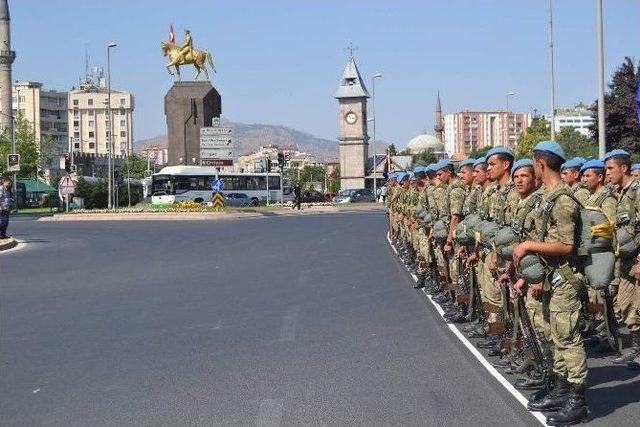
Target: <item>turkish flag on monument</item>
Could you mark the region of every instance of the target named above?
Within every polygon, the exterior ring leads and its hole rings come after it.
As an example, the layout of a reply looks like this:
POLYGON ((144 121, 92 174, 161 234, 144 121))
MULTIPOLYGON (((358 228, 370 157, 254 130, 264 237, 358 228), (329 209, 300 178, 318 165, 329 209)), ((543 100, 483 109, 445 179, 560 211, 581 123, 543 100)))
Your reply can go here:
POLYGON ((175 42, 175 37, 173 27, 171 23, 169 30, 169 39, 168 37, 169 42, 175 42))

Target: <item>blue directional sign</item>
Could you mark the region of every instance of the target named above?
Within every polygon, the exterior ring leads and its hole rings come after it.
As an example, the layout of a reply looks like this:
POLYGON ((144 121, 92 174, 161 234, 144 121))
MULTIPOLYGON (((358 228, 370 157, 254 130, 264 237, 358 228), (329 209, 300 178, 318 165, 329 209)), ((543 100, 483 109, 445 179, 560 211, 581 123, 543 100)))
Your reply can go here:
POLYGON ((211 189, 214 191, 221 191, 224 189, 224 185, 223 180, 219 179, 215 179, 211 181, 211 189))

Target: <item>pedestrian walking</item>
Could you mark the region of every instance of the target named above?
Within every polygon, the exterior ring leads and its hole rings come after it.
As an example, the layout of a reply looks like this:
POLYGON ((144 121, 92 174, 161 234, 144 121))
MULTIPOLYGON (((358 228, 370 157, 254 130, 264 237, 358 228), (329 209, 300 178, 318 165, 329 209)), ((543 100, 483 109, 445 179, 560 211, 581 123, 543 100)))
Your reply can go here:
POLYGON ((12 184, 12 180, 6 177, 2 182, 0 186, 0 239, 7 239, 10 237, 6 233, 8 227, 10 210, 13 203, 12 184))
MULTIPOLYGON (((382 199, 382 203, 386 206, 386 201, 388 189, 386 184, 385 186, 384 185, 380 190, 380 194, 382 199)), ((376 196, 376 202, 379 202, 379 199, 377 195, 376 196)))
POLYGON ((301 208, 301 188, 299 184, 296 184, 293 189, 294 193, 294 202, 293 209, 297 208, 299 211, 301 208))

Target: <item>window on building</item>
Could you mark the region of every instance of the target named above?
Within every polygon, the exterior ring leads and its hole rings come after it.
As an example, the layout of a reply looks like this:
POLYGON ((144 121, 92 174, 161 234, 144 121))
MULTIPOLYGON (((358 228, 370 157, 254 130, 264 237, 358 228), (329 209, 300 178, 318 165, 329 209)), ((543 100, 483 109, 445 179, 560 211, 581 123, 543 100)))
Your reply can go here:
POLYGON ((89 106, 93 106, 93 99, 91 98, 88 99, 88 104, 89 106))
POLYGON ((125 109, 120 109, 120 115, 125 115, 126 113, 125 109))
POLYGON ((89 138, 94 138, 95 136, 95 135, 94 131, 89 131, 89 138))
POLYGON ((74 138, 79 138, 80 135, 79 132, 74 132, 73 135, 74 138))
POLYGON ((89 120, 88 123, 89 127, 94 127, 95 125, 95 121, 93 120, 89 120))
POLYGON ((125 127, 126 125, 126 120, 122 119, 124 120, 120 120, 120 125, 121 127, 125 127))
POLYGON ((121 131, 120 134, 121 137, 126 137, 126 131, 121 131))
POLYGON ((73 122, 73 126, 75 127, 79 127, 79 122, 78 120, 74 120, 73 122))
POLYGON ((73 101, 73 105, 76 106, 80 105, 79 104, 79 100, 78 99, 74 99, 73 101))
POLYGON ((107 130, 106 133, 106 138, 109 138, 110 136, 110 131, 107 130))
POLYGON ((88 114, 90 115, 88 116, 94 116, 95 112, 94 110, 89 110, 88 114))
POLYGON ((95 149, 95 143, 93 142, 91 142, 87 145, 89 145, 89 149, 95 149))
POLYGON ((75 144, 74 142, 74 147, 75 149, 79 149, 80 147, 80 143, 76 142, 75 144))
POLYGON ((125 105, 126 101, 126 99, 124 98, 120 98, 120 105, 123 106, 125 105))

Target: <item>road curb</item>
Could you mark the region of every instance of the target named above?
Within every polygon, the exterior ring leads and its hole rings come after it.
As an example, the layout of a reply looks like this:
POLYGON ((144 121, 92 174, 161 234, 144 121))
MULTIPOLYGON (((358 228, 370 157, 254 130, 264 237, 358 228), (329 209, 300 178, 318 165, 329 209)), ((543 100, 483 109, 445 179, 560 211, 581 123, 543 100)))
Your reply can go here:
POLYGON ((0 240, 0 252, 6 250, 11 249, 17 246, 18 242, 14 239, 12 238, 8 238, 10 239, 6 239, 0 240))
POLYGON ((317 206, 304 208, 300 211, 285 208, 274 210, 266 210, 262 211, 255 209, 250 209, 245 211, 217 212, 134 212, 98 213, 56 214, 56 215, 38 218, 38 221, 137 221, 157 220, 159 221, 192 220, 225 220, 249 218, 259 218, 279 216, 291 216, 321 214, 351 212, 382 212, 385 207, 371 206, 354 206, 350 205, 345 207, 327 206, 317 206))

